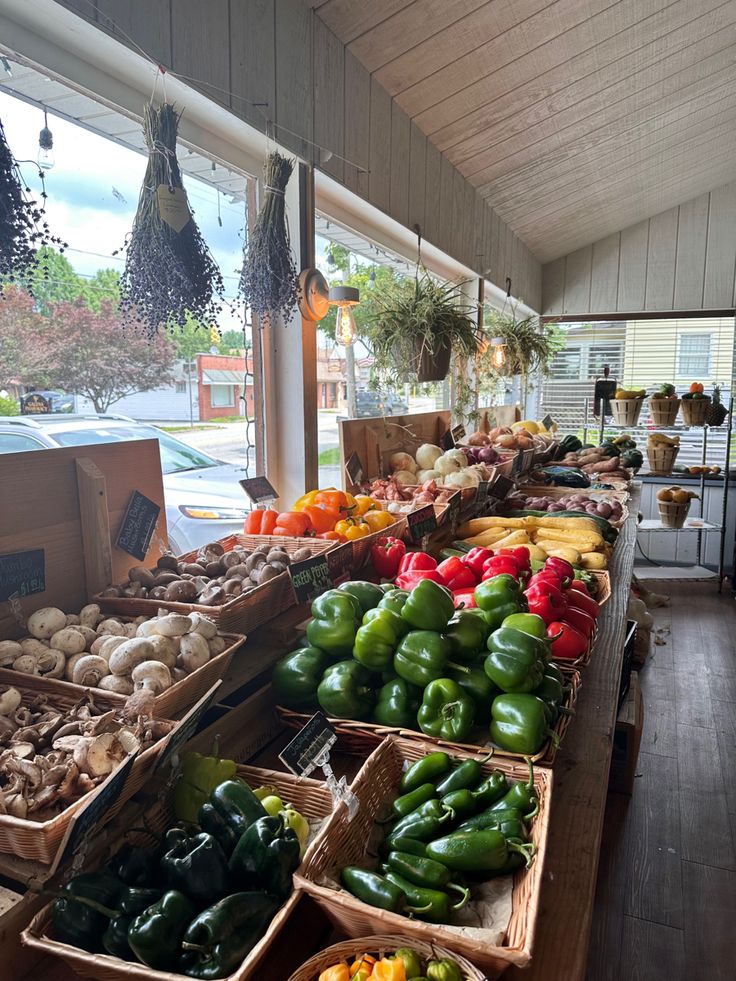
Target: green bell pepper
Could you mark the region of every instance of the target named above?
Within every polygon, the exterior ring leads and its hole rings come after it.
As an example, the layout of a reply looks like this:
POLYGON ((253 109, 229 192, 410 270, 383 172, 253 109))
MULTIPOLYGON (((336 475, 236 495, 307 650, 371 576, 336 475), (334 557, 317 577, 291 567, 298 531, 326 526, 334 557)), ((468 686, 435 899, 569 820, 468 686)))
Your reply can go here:
POLYGON ((178 970, 181 945, 186 931, 196 914, 196 908, 184 894, 173 889, 164 893, 160 900, 132 920, 128 932, 128 942, 137 959, 147 966, 157 970, 174 972, 178 970))
POLYGON ((359 602, 351 593, 334 589, 325 592, 314 600, 311 607, 312 618, 307 627, 307 636, 309 644, 326 652, 333 657, 350 655, 354 644, 358 625, 363 616, 363 612, 359 602))
POLYGON ((532 635, 540 639, 547 640, 547 627, 542 617, 535 614, 527 613, 514 613, 505 618, 502 624, 503 627, 510 627, 532 635))
POLYGON ((487 643, 489 653, 484 662, 484 670, 492 682, 504 692, 529 692, 541 683, 545 671, 547 645, 544 641, 511 627, 501 627, 492 634, 487 643))
POLYGON ((278 704, 295 709, 313 709, 317 707, 317 688, 324 672, 332 661, 330 655, 316 646, 299 647, 277 662, 272 672, 272 683, 274 695, 278 704))
POLYGON ((406 793, 428 782, 436 782, 451 770, 451 758, 445 751, 436 751, 419 759, 404 772, 399 783, 399 789, 401 793, 406 793))
POLYGON ((511 852, 518 852, 526 857, 527 867, 531 864, 534 846, 508 841, 501 832, 495 829, 485 829, 466 832, 456 832, 448 836, 434 840, 427 847, 427 855, 454 871, 479 873, 496 870, 504 866, 511 852))
POLYGON ((451 650, 449 643, 442 634, 427 630, 413 630, 404 637, 396 651, 393 663, 397 674, 413 685, 424 688, 431 682, 446 675, 448 669, 454 667, 460 669, 464 667, 450 662, 451 650))
POLYGON ((352 654, 354 659, 371 671, 379 672, 391 666, 394 653, 403 634, 403 620, 396 614, 388 610, 373 610, 371 619, 357 630, 352 654))
POLYGON ((93 873, 84 873, 73 878, 65 885, 53 904, 52 917, 54 936, 64 943, 92 952, 98 952, 102 949, 101 940, 110 918, 116 915, 118 900, 125 887, 117 877, 105 872, 93 873))
POLYGON ((526 606, 521 584, 512 576, 508 574, 500 574, 482 582, 475 588, 474 595, 478 608, 482 610, 485 618, 491 630, 495 630, 500 627, 507 616, 524 611, 526 606))
POLYGON ((453 911, 458 910, 467 904, 469 897, 469 890, 456 886, 452 886, 462 893, 461 898, 456 905, 451 905, 450 898, 447 893, 441 890, 417 886, 403 876, 389 868, 385 875, 387 880, 402 890, 413 907, 415 916, 428 922, 437 924, 450 922, 453 911))
POLYGON ((383 589, 376 584, 368 581, 351 580, 344 583, 337 587, 338 591, 344 592, 353 596, 357 599, 363 614, 379 605, 386 595, 383 589))
POLYGON ((487 763, 492 757, 493 751, 479 760, 475 759, 464 760, 448 774, 437 785, 437 792, 440 797, 457 790, 474 788, 483 777, 482 764, 487 763))
POLYGON ((452 657, 463 663, 469 663, 475 660, 480 652, 484 649, 488 634, 488 626, 483 618, 468 611, 458 611, 442 633, 450 643, 452 657))
POLYGON ((378 724, 390 727, 415 728, 417 712, 421 701, 421 690, 401 678, 396 678, 389 681, 378 691, 377 700, 374 710, 374 719, 378 724))
POLYGON ((318 687, 317 695, 320 706, 329 717, 363 720, 370 719, 375 701, 375 691, 371 684, 374 677, 369 670, 353 659, 339 662, 328 667, 318 687))
POLYGON ((427 981, 464 981, 464 974, 455 960, 444 958, 443 959, 430 961, 427 966, 427 981))
POLYGON ((214 787, 235 775, 237 765, 233 760, 219 759, 218 744, 216 739, 211 755, 207 756, 194 752, 188 752, 183 756, 181 770, 174 792, 174 812, 177 819, 192 823, 196 822, 200 807, 205 803, 214 787))
POLYGON ((160 868, 167 888, 184 892, 199 905, 208 905, 226 893, 229 885, 228 860, 218 842, 211 834, 203 832, 190 838, 179 841, 165 853, 160 862, 160 868))
POLYGON ((266 815, 264 808, 249 786, 242 780, 236 779, 226 781, 220 784, 212 791, 209 802, 236 834, 241 835, 255 820, 266 815))
POLYGON ((472 665, 462 672, 452 669, 448 672, 448 677, 457 683, 464 692, 473 700, 475 711, 475 722, 480 723, 486 723, 490 721, 491 715, 491 707, 493 700, 501 691, 489 678, 482 665, 472 665))
POLYGON ((419 582, 412 590, 401 611, 401 616, 409 623, 413 630, 426 631, 444 631, 455 612, 453 595, 447 588, 429 579, 425 579, 419 582))
POLYGON ((558 707, 563 700, 569 690, 569 686, 561 683, 556 676, 545 672, 541 682, 531 693, 535 695, 544 701, 553 703, 558 707))
POLYGON ((548 662, 545 668, 545 675, 553 677, 558 680, 560 684, 564 686, 567 684, 565 676, 559 667, 555 662, 548 662))
POLYGON ((400 615, 405 604, 410 595, 408 591, 395 588, 386 593, 378 605, 378 609, 386 609, 400 615))
POLYGON ((200 979, 224 979, 236 970, 264 933, 280 905, 279 899, 262 892, 239 892, 227 896, 198 914, 188 926, 182 944, 181 968, 187 976, 200 979))
POLYGON ((390 623, 396 632, 399 638, 403 637, 410 629, 406 621, 394 610, 384 609, 379 606, 366 612, 362 621, 362 626, 365 626, 377 619, 390 623))
POLYGON ((241 837, 229 861, 229 868, 233 882, 245 890, 264 890, 282 901, 291 893, 293 886, 292 876, 300 862, 300 845, 296 833, 286 825, 282 815, 262 817, 255 821, 241 837))
POLYGON ((417 721, 422 731, 434 738, 440 738, 450 741, 463 741, 472 729, 475 709, 473 700, 454 680, 447 678, 440 678, 429 683, 425 690, 423 700, 417 715, 417 721))
POLYGON ((549 727, 545 711, 545 703, 534 695, 523 693, 499 695, 493 702, 490 735, 494 742, 507 751, 524 755, 534 755, 541 749, 548 738, 558 742, 558 737, 549 727))

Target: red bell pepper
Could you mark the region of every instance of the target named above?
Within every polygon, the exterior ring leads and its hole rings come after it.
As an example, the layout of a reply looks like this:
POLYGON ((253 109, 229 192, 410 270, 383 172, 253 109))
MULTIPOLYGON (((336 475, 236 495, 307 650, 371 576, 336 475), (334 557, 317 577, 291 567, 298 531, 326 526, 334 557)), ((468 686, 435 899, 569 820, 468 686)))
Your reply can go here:
POLYGON ((513 576, 518 581, 520 581, 522 573, 514 557, 509 555, 505 556, 497 555, 488 560, 483 567, 482 581, 484 581, 495 576, 506 574, 513 576))
POLYGON ((410 591, 420 582, 425 579, 429 579, 441 585, 446 586, 444 579, 436 569, 417 569, 415 570, 409 570, 397 576, 395 582, 398 588, 410 591))
POLYGON ((527 587, 532 586, 539 582, 550 582, 563 592, 564 588, 561 580, 557 572, 551 569, 543 569, 534 574, 528 582, 527 587))
POLYGON ((501 556, 510 555, 516 559, 521 570, 531 576, 532 571, 530 558, 528 549, 522 546, 511 548, 501 548, 496 554, 501 556))
POLYGON ((600 613, 600 606, 596 601, 589 593, 581 591, 573 587, 567 592, 568 602, 578 608, 588 613, 593 619, 597 619, 600 613))
POLYGON ((579 579, 574 579, 571 584, 571 588, 576 589, 585 594, 591 595, 590 589, 588 587, 586 583, 579 579))
POLYGON ((401 560, 399 567, 399 573, 403 573, 416 570, 433 570, 437 568, 437 562, 433 557, 424 552, 418 551, 414 552, 407 552, 401 560))
POLYGON ((540 579, 526 589, 525 594, 529 608, 529 612, 539 615, 546 624, 563 619, 567 608, 567 602, 559 586, 548 580, 540 579))
POLYGON ((400 563, 406 553, 406 545, 402 540, 388 536, 382 536, 371 547, 371 559, 374 569, 380 578, 393 580, 399 572, 400 563))
POLYGON ((592 635, 595 625, 595 621, 588 613, 573 605, 569 604, 564 614, 560 619, 564 619, 564 621, 582 633, 588 638, 592 635))
POLYGON ((575 660, 585 654, 588 648, 588 638, 582 633, 566 622, 554 621, 548 625, 547 632, 548 636, 551 640, 551 651, 553 660, 575 660))
POLYGON ((473 571, 469 568, 456 556, 452 556, 440 563, 437 567, 437 571, 443 578, 448 588, 452 590, 471 587, 473 588, 477 585, 478 581, 473 571))
POLYGON ((483 572, 483 566, 486 561, 493 557, 491 550, 483 547, 474 547, 470 552, 460 557, 460 561, 474 573, 476 577, 476 583, 481 580, 483 572))
POLYGON ((462 608, 465 609, 473 609, 477 608, 477 605, 474 594, 474 589, 455 589, 453 592, 454 604, 456 609, 462 608))
POLYGON ((275 527, 278 514, 276 510, 270 508, 268 509, 257 509, 250 512, 245 520, 244 529, 245 534, 250 535, 265 535, 272 534, 275 527))
POLYGON ((556 572, 565 587, 569 586, 575 577, 574 569, 571 563, 561 558, 553 556, 549 556, 546 561, 544 567, 545 570, 552 570, 556 572))

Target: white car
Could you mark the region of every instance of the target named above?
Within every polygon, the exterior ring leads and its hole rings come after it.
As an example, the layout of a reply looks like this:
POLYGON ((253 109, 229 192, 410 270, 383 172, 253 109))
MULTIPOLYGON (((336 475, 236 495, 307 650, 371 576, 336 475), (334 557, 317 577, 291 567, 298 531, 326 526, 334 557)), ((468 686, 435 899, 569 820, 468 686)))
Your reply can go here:
POLYGON ((75 446, 127 440, 157 438, 160 448, 167 523, 170 547, 175 554, 181 554, 208 542, 233 534, 242 533, 244 521, 251 508, 238 481, 247 476, 244 468, 221 462, 182 442, 152 425, 136 422, 128 417, 116 415, 87 415, 51 414, 46 416, 0 417, 0 454, 47 448, 75 446))

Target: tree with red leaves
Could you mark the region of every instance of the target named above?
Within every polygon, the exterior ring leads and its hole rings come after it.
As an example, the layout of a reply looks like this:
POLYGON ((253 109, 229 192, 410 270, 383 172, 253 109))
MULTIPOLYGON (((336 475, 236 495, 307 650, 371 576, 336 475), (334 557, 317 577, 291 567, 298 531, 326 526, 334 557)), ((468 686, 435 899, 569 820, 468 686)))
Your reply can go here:
POLYGON ((0 390, 9 389, 20 382, 25 382, 39 367, 37 340, 45 325, 45 320, 37 310, 33 297, 15 285, 9 284, 4 287, 0 299, 0 390))

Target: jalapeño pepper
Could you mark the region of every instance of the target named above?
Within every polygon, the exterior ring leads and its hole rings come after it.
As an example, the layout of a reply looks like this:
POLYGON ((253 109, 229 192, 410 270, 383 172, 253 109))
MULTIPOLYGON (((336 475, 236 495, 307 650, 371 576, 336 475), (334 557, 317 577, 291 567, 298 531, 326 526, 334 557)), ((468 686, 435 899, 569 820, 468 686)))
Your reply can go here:
POLYGON ((451 758, 446 752, 438 751, 424 756, 409 767, 402 776, 399 785, 399 790, 403 793, 408 792, 427 782, 436 782, 451 769, 451 758))
POLYGON ((511 808, 495 811, 490 808, 463 821, 456 830, 463 832, 477 830, 493 829, 500 830, 506 838, 525 841, 527 837, 527 830, 524 817, 519 810, 511 808))
POLYGON ((341 871, 341 881, 345 889, 363 902, 375 907, 402 914, 405 912, 416 913, 428 910, 429 906, 425 903, 419 908, 407 905, 407 897, 404 891, 392 882, 382 876, 359 867, 349 866, 341 871))
POLYGON ((482 764, 486 763, 492 758, 493 752, 479 760, 471 759, 464 760, 437 784, 437 793, 441 798, 452 791, 475 787, 483 776, 482 764))
POLYGON ((495 829, 458 832, 430 843, 427 849, 428 856, 447 866, 450 870, 464 872, 483 872, 496 870, 504 866, 511 852, 517 852, 525 856, 527 867, 531 864, 534 846, 507 840, 501 832, 495 829))
POLYGON ((506 794, 491 807, 492 811, 500 811, 511 808, 519 810, 528 821, 539 812, 539 800, 534 783, 534 773, 532 761, 527 759, 529 773, 527 782, 518 781, 514 783, 506 794))
POLYGON ((494 770, 484 778, 480 784, 474 789, 474 796, 479 808, 487 808, 503 797, 509 791, 509 784, 505 775, 500 770, 494 770))
POLYGON ((401 818, 409 814, 414 811, 427 801, 436 796, 436 791, 433 783, 425 783, 413 790, 396 798, 391 806, 396 817, 401 818))
POLYGON ((427 841, 441 833, 444 824, 454 819, 454 811, 445 805, 443 805, 439 799, 435 798, 426 802, 398 822, 391 831, 391 838, 408 837, 422 841, 427 841))
POLYGON ((451 905, 450 898, 446 892, 440 890, 417 886, 390 868, 385 877, 388 881, 398 887, 406 895, 408 902, 412 903, 415 909, 417 917, 432 923, 447 923, 451 920, 452 911, 461 909, 467 903, 470 891, 461 887, 455 887, 462 893, 461 897, 455 905, 451 905))
POLYGON ((457 819, 463 819, 476 812, 478 808, 477 800, 471 790, 464 789, 453 791, 441 798, 441 802, 444 806, 449 807, 453 810, 457 819))

